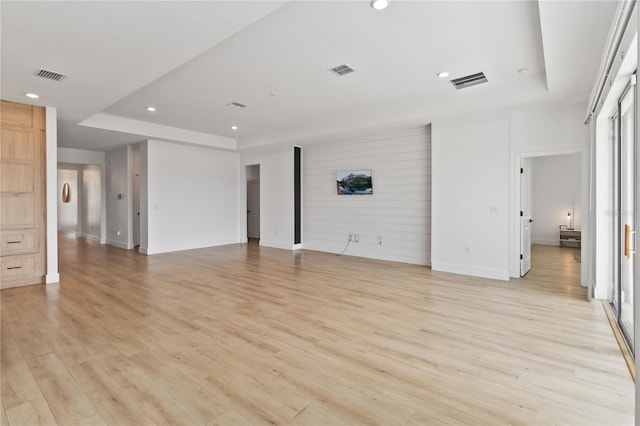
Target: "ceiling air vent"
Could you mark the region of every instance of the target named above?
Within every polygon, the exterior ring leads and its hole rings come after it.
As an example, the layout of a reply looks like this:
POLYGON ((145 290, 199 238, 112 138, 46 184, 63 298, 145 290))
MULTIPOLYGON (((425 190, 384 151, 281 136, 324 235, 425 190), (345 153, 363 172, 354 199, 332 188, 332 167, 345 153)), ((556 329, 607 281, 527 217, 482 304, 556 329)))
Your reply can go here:
POLYGON ((355 70, 349 66, 345 64, 341 65, 331 68, 331 71, 338 75, 339 76, 341 76, 354 72, 355 70))
POLYGON ((240 109, 247 107, 245 106, 247 105, 236 102, 232 102, 226 105, 227 106, 231 108, 240 109))
POLYGON ((62 74, 53 71, 42 69, 40 69, 36 71, 35 76, 47 79, 56 81, 60 81, 64 79, 66 76, 62 74))
POLYGON ((450 80, 450 83, 458 90, 476 85, 488 82, 486 77, 483 72, 482 72, 450 80))

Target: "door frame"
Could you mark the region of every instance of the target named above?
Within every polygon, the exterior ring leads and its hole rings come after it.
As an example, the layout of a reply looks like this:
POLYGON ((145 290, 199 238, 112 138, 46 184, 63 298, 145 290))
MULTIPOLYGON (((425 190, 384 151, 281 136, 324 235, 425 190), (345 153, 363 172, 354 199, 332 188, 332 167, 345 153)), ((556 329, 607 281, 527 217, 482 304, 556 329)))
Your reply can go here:
MULTIPOLYGON (((249 176, 248 175, 248 168, 256 166, 260 167, 260 172, 262 168, 260 162, 251 162, 247 163, 241 163, 240 172, 240 178, 238 184, 239 195, 238 200, 240 219, 238 222, 240 235, 240 243, 248 243, 248 236, 247 221, 248 217, 247 210, 247 184, 249 176)), ((261 179, 260 200, 260 209, 261 213, 260 222, 260 229, 263 230, 262 215, 263 196, 262 185, 262 181, 261 179)))
MULTIPOLYGON (((588 205, 589 195, 589 146, 583 148, 576 148, 540 151, 513 153, 511 165, 512 173, 511 186, 512 199, 510 219, 511 238, 510 245, 510 274, 512 278, 520 278, 520 255, 521 241, 520 226, 521 180, 520 169, 522 159, 531 158, 562 155, 581 154, 581 170, 582 220, 583 226, 581 238, 581 255, 583 259, 587 259, 587 254, 592 240, 587 227, 591 213, 588 205)), ((588 282, 587 263, 583 262, 581 266, 581 285, 589 288, 587 298, 591 300, 593 293, 592 283, 588 282)))
MULTIPOLYGON (((633 208, 635 217, 639 208, 640 175, 638 171, 640 164, 640 150, 637 146, 638 134, 638 97, 635 72, 616 100, 615 113, 608 119, 613 121, 613 166, 612 170, 614 175, 613 196, 613 209, 618 211, 617 221, 614 217, 613 230, 613 244, 614 248, 613 271, 613 287, 616 292, 617 305, 613 300, 613 296, 610 292, 608 300, 619 329, 623 336, 628 349, 634 356, 638 345, 637 307, 640 300, 638 293, 638 282, 640 282, 640 257, 633 252, 631 263, 633 267, 631 288, 633 288, 633 315, 632 324, 633 330, 628 330, 621 321, 622 311, 621 289, 623 277, 622 273, 623 267, 622 236, 623 221, 621 216, 622 208, 622 159, 623 155, 622 144, 622 117, 621 104, 623 99, 630 93, 633 98, 633 109, 632 113, 634 130, 632 135, 633 139, 631 143, 634 148, 632 159, 634 163, 634 168, 632 181, 634 186, 631 192, 634 193, 633 208)), ((634 225, 634 234, 640 225, 637 221, 634 225)))
POLYGON ((258 228, 257 232, 258 236, 257 237, 259 241, 260 237, 260 194, 261 196, 260 189, 260 177, 247 177, 246 182, 246 188, 247 210, 246 217, 247 235, 247 239, 252 238, 257 238, 249 235, 250 228, 250 222, 249 218, 251 213, 249 207, 249 196, 250 192, 249 189, 251 185, 255 185, 257 181, 258 192, 257 197, 258 195, 258 222, 257 226, 258 228))

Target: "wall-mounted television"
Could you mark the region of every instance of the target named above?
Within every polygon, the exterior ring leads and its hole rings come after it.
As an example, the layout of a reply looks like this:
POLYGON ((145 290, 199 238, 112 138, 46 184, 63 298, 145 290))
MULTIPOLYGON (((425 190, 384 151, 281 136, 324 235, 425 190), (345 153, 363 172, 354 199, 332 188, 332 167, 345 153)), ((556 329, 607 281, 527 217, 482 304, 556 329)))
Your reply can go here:
POLYGON ((337 193, 339 195, 367 195, 373 193, 372 184, 372 178, 371 169, 340 171, 336 173, 337 193))

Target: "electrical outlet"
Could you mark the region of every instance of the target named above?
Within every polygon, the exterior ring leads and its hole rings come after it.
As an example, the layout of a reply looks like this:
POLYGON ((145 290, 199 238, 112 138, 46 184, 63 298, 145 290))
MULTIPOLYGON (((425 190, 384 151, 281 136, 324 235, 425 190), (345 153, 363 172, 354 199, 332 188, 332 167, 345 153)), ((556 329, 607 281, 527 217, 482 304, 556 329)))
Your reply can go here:
POLYGON ((353 233, 349 233, 348 236, 348 242, 353 242, 354 240, 354 235, 353 233))
POLYGON ((467 245, 465 245, 464 250, 466 255, 469 255, 470 253, 470 247, 467 245))
POLYGON ((377 236, 377 245, 380 246, 382 245, 382 236, 377 236))
POLYGON ((354 234, 354 241, 355 243, 359 243, 359 234, 354 234))

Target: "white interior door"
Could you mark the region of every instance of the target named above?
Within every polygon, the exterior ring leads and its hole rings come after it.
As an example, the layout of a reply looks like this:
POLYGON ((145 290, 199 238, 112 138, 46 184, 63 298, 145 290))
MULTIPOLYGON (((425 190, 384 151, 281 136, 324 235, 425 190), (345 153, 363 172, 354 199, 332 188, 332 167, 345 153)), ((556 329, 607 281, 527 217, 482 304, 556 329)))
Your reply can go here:
POLYGON ((247 181, 247 238, 260 238, 260 178, 252 178, 247 181))
POLYGON ((525 158, 521 160, 521 170, 520 182, 521 186, 520 199, 521 243, 520 269, 521 276, 526 275, 531 268, 531 229, 533 221, 531 216, 532 206, 532 189, 531 184, 532 162, 532 158, 525 158))

